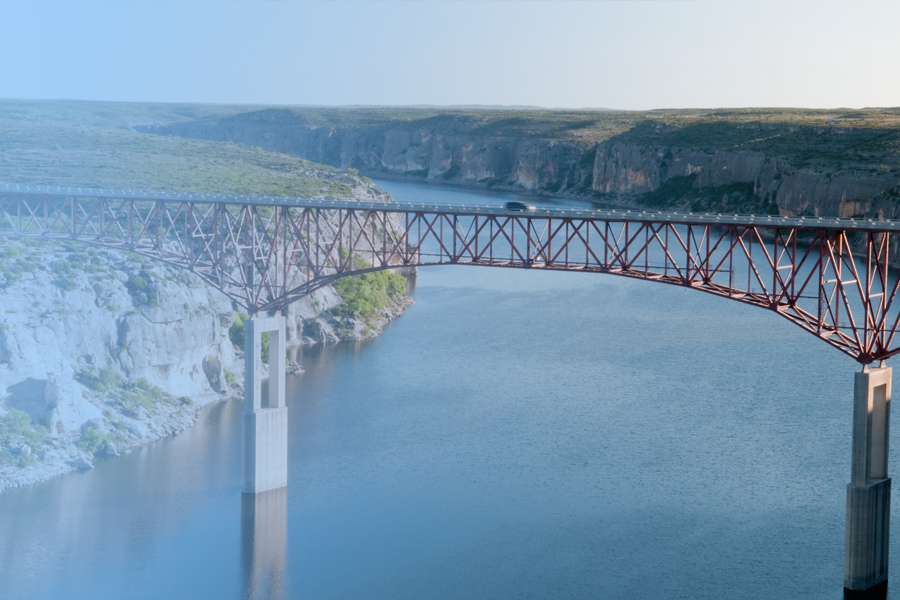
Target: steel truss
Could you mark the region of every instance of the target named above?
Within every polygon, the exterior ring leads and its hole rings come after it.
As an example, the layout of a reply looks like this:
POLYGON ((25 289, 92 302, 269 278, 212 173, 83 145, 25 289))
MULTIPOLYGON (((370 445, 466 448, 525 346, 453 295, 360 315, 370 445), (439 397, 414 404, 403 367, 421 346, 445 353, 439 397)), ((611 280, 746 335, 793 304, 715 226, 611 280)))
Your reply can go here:
POLYGON ((248 199, 223 201, 0 191, 0 235, 77 241, 130 251, 194 272, 250 312, 275 311, 341 277, 396 267, 450 264, 604 273, 687 287, 773 311, 865 365, 900 353, 893 341, 900 321, 900 306, 894 306, 900 280, 888 267, 889 252, 897 250, 886 228, 810 224, 794 225, 681 219, 675 222, 665 215, 579 214, 569 216, 517 213, 495 210, 482 214, 458 207, 417 208, 400 205, 332 205, 320 202, 289 204, 248 199))

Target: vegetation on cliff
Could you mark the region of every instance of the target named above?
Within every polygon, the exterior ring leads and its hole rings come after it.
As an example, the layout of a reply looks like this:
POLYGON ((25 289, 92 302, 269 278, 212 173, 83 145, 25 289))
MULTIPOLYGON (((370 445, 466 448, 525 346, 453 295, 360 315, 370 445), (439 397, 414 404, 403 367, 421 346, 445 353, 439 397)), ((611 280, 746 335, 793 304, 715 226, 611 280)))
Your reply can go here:
POLYGON ((812 167, 833 170, 860 168, 872 171, 897 172, 900 165, 900 110, 887 109, 877 110, 834 113, 825 111, 796 111, 779 114, 766 111, 735 111, 735 116, 724 118, 704 116, 689 117, 677 114, 672 119, 648 119, 620 135, 618 141, 635 145, 673 147, 706 151, 750 151, 785 159, 795 168, 812 167), (760 119, 751 121, 751 115, 760 119))
MULTIPOLYGON (((231 111, 220 110, 203 115, 199 107, 193 120, 179 115, 166 123, 157 122, 150 125, 136 125, 140 129, 168 132, 168 126, 177 127, 192 123, 222 123, 232 120, 277 122, 290 119, 295 125, 315 129, 324 129, 337 135, 369 129, 431 129, 450 135, 466 135, 480 138, 546 140, 594 144, 630 133, 628 139, 645 143, 660 143, 667 141, 682 147, 714 149, 728 148, 745 143, 763 141, 752 133, 758 125, 788 132, 798 132, 798 128, 815 127, 890 131, 900 133, 900 108, 842 109, 751 108, 745 109, 665 109, 642 111, 598 110, 481 109, 427 108, 324 108, 291 107, 277 108, 231 107, 231 111)), ((772 137, 771 148, 786 148, 789 144, 772 137)), ((812 140, 797 136, 801 147, 812 140)))
POLYGON ((0 104, 0 183, 110 189, 136 189, 161 191, 334 199, 349 199, 362 196, 383 198, 382 192, 356 175, 325 165, 318 165, 286 154, 230 143, 151 135, 108 125, 86 125, 47 119, 27 113, 4 112, 0 104))
MULTIPOLYGON (((250 314, 239 312, 235 314, 234 321, 229 329, 229 339, 237 350, 243 351, 245 342, 245 322, 251 318, 250 314)), ((261 338, 260 351, 260 358, 262 363, 268 363, 270 358, 270 339, 269 332, 263 332, 260 337, 261 338)))
MULTIPOLYGON (((341 278, 334 282, 333 287, 343 300, 341 304, 330 310, 334 315, 340 317, 346 317, 368 323, 383 313, 391 306, 397 302, 398 297, 406 298, 406 283, 402 276, 389 271, 376 271, 360 275, 341 278)), ((366 262, 358 257, 354 257, 355 269, 364 269, 369 266, 366 262)))
POLYGON ((356 109, 285 107, 173 120, 169 125, 152 124, 142 131, 256 145, 344 168, 354 168, 372 176, 384 176, 585 198, 604 203, 674 210, 765 214, 900 217, 900 109, 824 110, 778 109, 591 111, 366 108, 356 109))

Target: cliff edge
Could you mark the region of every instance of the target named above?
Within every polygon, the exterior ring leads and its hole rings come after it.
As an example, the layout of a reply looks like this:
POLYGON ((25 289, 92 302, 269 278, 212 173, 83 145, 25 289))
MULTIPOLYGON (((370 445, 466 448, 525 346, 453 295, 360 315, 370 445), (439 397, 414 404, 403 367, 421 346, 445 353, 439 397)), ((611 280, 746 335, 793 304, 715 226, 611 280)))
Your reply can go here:
POLYGON ((139 128, 145 132, 232 142, 284 152, 344 169, 353 168, 370 175, 577 197, 622 205, 707 212, 897 218, 900 212, 900 110, 884 109, 823 111, 775 109, 732 111, 667 111, 625 112, 429 110, 417 109, 285 109, 260 110, 234 115, 139 128))

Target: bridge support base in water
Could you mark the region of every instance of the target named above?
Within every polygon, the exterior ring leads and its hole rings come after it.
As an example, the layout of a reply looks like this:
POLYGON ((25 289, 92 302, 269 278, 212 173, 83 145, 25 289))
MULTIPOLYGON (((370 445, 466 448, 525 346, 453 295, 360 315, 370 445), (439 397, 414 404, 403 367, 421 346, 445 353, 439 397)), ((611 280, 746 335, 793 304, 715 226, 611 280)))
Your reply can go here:
POLYGON ((891 385, 891 368, 882 366, 857 372, 855 377, 853 421, 851 481, 847 488, 846 534, 844 575, 845 598, 883 598, 887 588, 891 481, 887 474, 891 385))
POLYGON ((245 321, 245 380, 243 414, 242 492, 254 494, 287 486, 287 447, 288 417, 285 402, 285 321, 284 316, 265 318, 253 318, 245 321), (262 350, 261 337, 264 332, 269 332, 269 388, 267 402, 262 401, 262 350))

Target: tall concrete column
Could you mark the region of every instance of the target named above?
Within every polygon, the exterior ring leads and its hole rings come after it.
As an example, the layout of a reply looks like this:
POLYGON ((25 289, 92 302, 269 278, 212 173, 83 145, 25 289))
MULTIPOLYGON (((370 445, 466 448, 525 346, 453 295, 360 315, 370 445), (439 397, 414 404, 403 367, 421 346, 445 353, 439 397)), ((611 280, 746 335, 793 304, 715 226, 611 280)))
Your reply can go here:
POLYGON ((882 366, 855 373, 851 481, 847 488, 846 535, 844 575, 845 595, 856 597, 864 590, 879 594, 886 591, 888 572, 889 529, 891 481, 887 474, 891 383, 891 368, 882 366))
POLYGON ((245 322, 245 379, 243 413, 243 441, 242 492, 254 494, 287 486, 287 440, 288 424, 285 400, 285 319, 281 316, 265 318, 254 317, 245 322), (262 392, 261 337, 264 332, 269 332, 269 391, 267 401, 263 403, 262 392))

